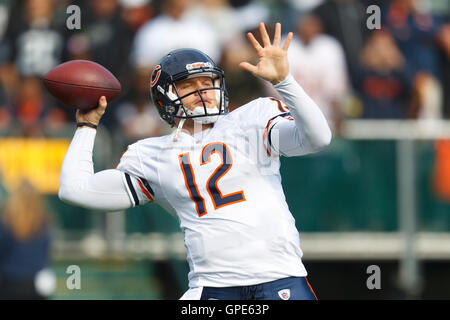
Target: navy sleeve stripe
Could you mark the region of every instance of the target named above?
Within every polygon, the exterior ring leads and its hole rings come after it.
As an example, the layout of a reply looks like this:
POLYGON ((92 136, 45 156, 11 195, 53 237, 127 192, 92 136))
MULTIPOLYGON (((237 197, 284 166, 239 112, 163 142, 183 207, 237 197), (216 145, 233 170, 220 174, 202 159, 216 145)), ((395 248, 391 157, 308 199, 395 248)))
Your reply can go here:
POLYGON ((154 192, 147 180, 142 178, 139 178, 143 184, 144 186, 154 198, 154 192))
POLYGON ((271 135, 272 130, 270 129, 268 133, 268 145, 270 149, 272 148, 271 135))
POLYGON ((278 117, 284 117, 291 116, 291 113, 289 112, 285 112, 287 113, 282 113, 275 116, 269 119, 267 122, 266 128, 267 128, 270 122, 278 117))
POLYGON ((125 175, 126 181, 135 203, 135 206, 138 206, 139 204, 139 200, 136 192, 132 184, 131 179, 129 175, 130 174, 124 173, 125 175))

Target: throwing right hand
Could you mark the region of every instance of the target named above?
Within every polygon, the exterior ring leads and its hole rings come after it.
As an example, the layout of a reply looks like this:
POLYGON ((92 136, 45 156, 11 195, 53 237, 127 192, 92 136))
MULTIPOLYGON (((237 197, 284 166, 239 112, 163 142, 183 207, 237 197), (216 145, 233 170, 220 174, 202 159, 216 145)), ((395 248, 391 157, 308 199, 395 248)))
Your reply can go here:
POLYGON ((99 123, 101 118, 105 112, 107 105, 107 101, 105 96, 101 96, 99 100, 98 105, 96 108, 89 110, 82 110, 78 109, 76 113, 76 119, 77 123, 90 123, 94 125, 98 126, 99 123))

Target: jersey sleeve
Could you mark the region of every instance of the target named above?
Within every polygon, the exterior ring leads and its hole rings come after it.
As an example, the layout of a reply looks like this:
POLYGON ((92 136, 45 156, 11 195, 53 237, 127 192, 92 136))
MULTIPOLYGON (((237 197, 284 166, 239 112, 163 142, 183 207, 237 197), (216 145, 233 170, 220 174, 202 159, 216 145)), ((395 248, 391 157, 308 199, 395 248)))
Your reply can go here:
POLYGON ((139 143, 134 143, 136 144, 129 145, 122 155, 118 165, 115 169, 123 173, 123 181, 131 201, 135 206, 153 202, 155 198, 155 194, 150 182, 145 178, 139 153, 139 143))
POLYGON ((281 100, 271 97, 260 99, 260 111, 258 116, 259 126, 264 127, 263 136, 263 143, 267 155, 277 157, 280 155, 280 150, 276 147, 279 146, 280 135, 278 130, 274 130, 275 125, 279 128, 284 127, 295 127, 295 122, 286 104, 281 100))
POLYGON ((107 211, 115 211, 124 210, 134 206, 128 195, 123 179, 123 173, 117 170, 109 169, 94 173, 94 169, 92 157, 94 142, 97 131, 90 128, 78 128, 76 131, 65 156, 61 169, 60 184, 58 194, 59 199, 67 203, 92 210, 107 211))
POLYGON ((274 128, 277 124, 277 128, 291 128, 295 130, 295 122, 286 104, 281 100, 271 97, 263 97, 255 100, 239 108, 238 110, 239 121, 245 130, 252 129, 256 129, 260 142, 257 143, 264 149, 264 154, 270 157, 277 157, 280 155, 279 140, 281 139, 279 130, 274 130, 274 128), (279 123, 287 125, 280 126, 279 123))
POLYGON ((274 150, 278 150, 278 153, 285 156, 299 156, 319 151, 331 143, 332 133, 330 128, 324 115, 318 106, 295 80, 290 73, 283 81, 274 86, 281 97, 288 105, 284 104, 283 101, 272 98, 261 98, 255 101, 256 105, 255 108, 247 108, 250 117, 256 121, 258 127, 265 126, 264 131, 264 145, 269 156, 272 156, 274 150), (274 139, 274 129, 278 135, 278 139, 274 139))
POLYGON ((239 120, 247 130, 250 128, 256 128, 262 143, 258 143, 264 150, 264 154, 270 158, 277 158, 281 155, 290 157, 303 155, 318 151, 324 146, 328 145, 331 135, 328 125, 323 115, 320 110, 315 104, 302 90, 296 83, 293 85, 291 80, 287 78, 286 83, 292 86, 296 85, 296 88, 289 88, 281 92, 286 96, 289 101, 290 105, 288 105, 282 100, 270 97, 257 99, 239 108, 239 120))

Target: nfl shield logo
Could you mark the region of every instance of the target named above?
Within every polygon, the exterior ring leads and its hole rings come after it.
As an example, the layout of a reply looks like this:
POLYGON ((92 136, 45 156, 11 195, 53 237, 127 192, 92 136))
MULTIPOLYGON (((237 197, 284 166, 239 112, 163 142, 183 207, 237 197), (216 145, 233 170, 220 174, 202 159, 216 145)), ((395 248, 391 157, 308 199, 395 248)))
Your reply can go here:
POLYGON ((289 300, 290 296, 290 289, 283 289, 279 291, 278 290, 278 294, 282 300, 289 300))

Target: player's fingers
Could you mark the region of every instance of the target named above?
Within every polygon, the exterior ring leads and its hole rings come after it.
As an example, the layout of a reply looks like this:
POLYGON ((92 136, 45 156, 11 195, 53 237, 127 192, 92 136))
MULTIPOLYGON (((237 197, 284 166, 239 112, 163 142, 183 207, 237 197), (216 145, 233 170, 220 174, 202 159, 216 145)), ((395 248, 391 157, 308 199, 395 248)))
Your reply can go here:
POLYGON ((95 111, 100 117, 105 113, 107 105, 107 101, 105 96, 102 96, 99 100, 98 106, 95 111))
POLYGON ((105 96, 101 96, 99 100, 98 105, 101 109, 105 109, 107 105, 107 101, 105 96))
POLYGON ((282 49, 286 51, 287 51, 291 41, 293 37, 293 33, 291 32, 289 32, 283 45, 282 49))
POLYGON ((260 22, 259 27, 260 32, 264 47, 265 46, 270 46, 270 38, 265 27, 264 23, 262 22, 260 22))
POLYGON ((280 47, 281 39, 281 25, 280 23, 276 23, 275 28, 274 38, 273 45, 277 47, 280 47))
POLYGON ((247 37, 252 45, 255 49, 258 52, 263 49, 262 47, 256 39, 252 33, 248 33, 247 36, 247 37))
POLYGON ((239 64, 239 68, 240 67, 243 69, 252 73, 255 73, 257 71, 257 67, 247 62, 242 62, 239 64))

